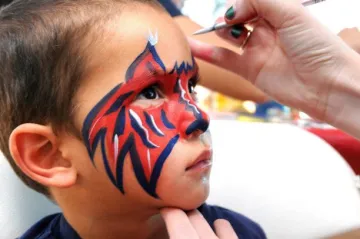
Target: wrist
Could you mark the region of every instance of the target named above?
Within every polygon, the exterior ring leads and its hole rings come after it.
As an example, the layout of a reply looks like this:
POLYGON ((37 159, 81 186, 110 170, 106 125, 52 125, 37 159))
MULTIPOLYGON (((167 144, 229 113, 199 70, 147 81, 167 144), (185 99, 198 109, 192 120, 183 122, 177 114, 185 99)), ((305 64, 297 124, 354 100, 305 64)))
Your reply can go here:
POLYGON ((348 50, 343 58, 342 68, 336 76, 327 81, 330 82, 329 91, 324 116, 324 120, 328 123, 360 139, 360 55, 351 50, 348 50))

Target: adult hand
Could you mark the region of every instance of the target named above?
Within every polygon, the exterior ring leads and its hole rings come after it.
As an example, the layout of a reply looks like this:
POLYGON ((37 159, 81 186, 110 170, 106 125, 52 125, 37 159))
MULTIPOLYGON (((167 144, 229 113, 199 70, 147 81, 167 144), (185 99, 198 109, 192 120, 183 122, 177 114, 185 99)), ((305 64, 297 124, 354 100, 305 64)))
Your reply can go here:
POLYGON ((184 239, 182 238, 191 239, 234 239, 238 238, 233 229, 228 221, 221 219, 215 221, 214 226, 216 231, 216 235, 207 222, 201 214, 197 210, 187 213, 179 209, 171 208, 165 208, 161 210, 161 214, 166 224, 167 229, 169 235, 171 239, 184 239))
POLYGON ((360 95, 348 93, 348 96, 343 96, 343 92, 351 92, 355 85, 358 90, 360 77, 349 78, 349 76, 360 76, 358 68, 360 64, 359 56, 353 51, 337 36, 333 34, 323 26, 296 0, 281 1, 277 0, 237 0, 232 9, 229 9, 226 15, 226 21, 230 24, 239 24, 230 29, 224 29, 217 32, 220 36, 240 47, 244 42, 246 30, 241 27, 242 23, 251 23, 254 29, 246 45, 242 54, 237 53, 226 49, 212 46, 190 40, 190 45, 195 56, 220 66, 242 76, 250 81, 276 100, 282 103, 299 109, 318 119, 334 124, 341 117, 347 117, 343 108, 354 97, 358 103, 360 99, 360 95), (353 78, 358 78, 356 83, 353 78))

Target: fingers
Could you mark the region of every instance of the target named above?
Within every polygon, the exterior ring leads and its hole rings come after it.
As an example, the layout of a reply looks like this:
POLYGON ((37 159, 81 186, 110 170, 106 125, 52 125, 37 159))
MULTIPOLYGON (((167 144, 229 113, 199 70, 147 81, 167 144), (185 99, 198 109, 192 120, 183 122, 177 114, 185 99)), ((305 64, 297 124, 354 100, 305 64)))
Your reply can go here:
POLYGON ((238 239, 238 238, 230 223, 227 221, 223 219, 219 219, 214 222, 214 225, 217 236, 221 239, 238 239))
POLYGON ((234 239, 238 238, 230 223, 222 219, 215 221, 214 226, 216 230, 216 235, 206 220, 199 211, 195 210, 187 214, 183 211, 179 209, 166 208, 159 210, 166 224, 167 230, 171 239, 181 239, 185 238, 190 239, 234 239))
POLYGON ((213 231, 205 219, 199 211, 195 210, 196 211, 193 211, 188 214, 189 220, 197 232, 199 236, 200 239, 217 239, 217 238, 213 231))
POLYGON ((225 16, 226 21, 233 24, 236 23, 243 23, 251 20, 255 18, 259 15, 257 11, 258 10, 253 7, 253 1, 249 0, 238 0, 237 2, 226 11, 225 16))
POLYGON ((214 46, 189 38, 188 40, 194 56, 210 63, 211 63, 240 75, 247 79, 249 67, 249 63, 241 55, 234 52, 228 49, 214 46))
POLYGON ((181 239, 185 238, 192 239, 199 239, 199 237, 197 233, 189 220, 187 214, 183 211, 178 209, 168 208, 164 208, 166 209, 161 209, 160 212, 165 222, 167 228, 168 234, 169 234, 171 239, 181 239))
POLYGON ((231 24, 240 23, 245 23, 254 19, 258 17, 262 18, 269 22, 272 26, 278 29, 282 28, 287 22, 300 15, 304 12, 303 8, 299 0, 294 0, 280 1, 278 0, 237 0, 233 6, 229 8, 225 15, 226 21, 231 24))
POLYGON ((235 46, 240 47, 242 47, 248 35, 248 31, 246 27, 242 24, 236 24, 230 28, 226 28, 216 31, 217 35, 223 38, 235 46))

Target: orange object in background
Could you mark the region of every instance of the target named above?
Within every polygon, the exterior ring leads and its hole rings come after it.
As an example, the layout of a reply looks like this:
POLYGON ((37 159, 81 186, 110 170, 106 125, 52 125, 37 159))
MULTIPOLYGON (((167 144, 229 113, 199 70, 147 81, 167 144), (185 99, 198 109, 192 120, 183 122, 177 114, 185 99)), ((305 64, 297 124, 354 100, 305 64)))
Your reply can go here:
POLYGON ((357 175, 360 175, 360 141, 349 135, 337 129, 331 129, 311 128, 306 129, 323 139, 339 152, 342 156, 348 163, 350 165, 357 175))

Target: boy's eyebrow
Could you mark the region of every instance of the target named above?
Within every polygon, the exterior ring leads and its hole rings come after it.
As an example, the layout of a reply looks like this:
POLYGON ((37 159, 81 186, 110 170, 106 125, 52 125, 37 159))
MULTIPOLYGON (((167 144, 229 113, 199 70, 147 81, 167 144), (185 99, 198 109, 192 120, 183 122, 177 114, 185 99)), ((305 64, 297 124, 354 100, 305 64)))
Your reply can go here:
MULTIPOLYGON (((166 68, 165 70, 153 67, 152 64, 147 64, 145 69, 142 70, 141 74, 127 81, 127 84, 136 83, 140 83, 144 82, 145 78, 152 78, 158 76, 162 77, 172 75, 177 76, 174 74, 177 74, 177 70, 175 67, 171 68, 166 68)), ((191 72, 193 73, 189 75, 189 79, 194 78, 198 78, 199 76, 199 72, 198 67, 196 64, 190 69, 186 70, 187 72, 191 72)))

